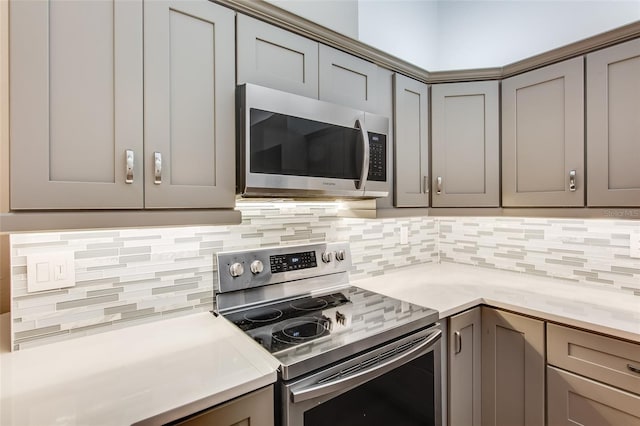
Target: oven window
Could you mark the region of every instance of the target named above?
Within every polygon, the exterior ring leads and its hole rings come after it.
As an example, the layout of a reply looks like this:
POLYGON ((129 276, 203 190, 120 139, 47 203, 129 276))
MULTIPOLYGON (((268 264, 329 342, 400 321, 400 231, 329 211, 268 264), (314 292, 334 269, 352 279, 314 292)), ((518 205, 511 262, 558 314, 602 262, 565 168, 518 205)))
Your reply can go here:
POLYGON ((399 426, 420 425, 435 425, 434 368, 434 356, 432 351, 427 354, 364 384, 319 405, 304 413, 304 426, 356 426, 389 425, 399 426))
POLYGON ((257 173, 347 179, 358 179, 361 173, 362 153, 360 137, 360 131, 354 128, 344 127, 251 108, 250 113, 250 172, 257 173))

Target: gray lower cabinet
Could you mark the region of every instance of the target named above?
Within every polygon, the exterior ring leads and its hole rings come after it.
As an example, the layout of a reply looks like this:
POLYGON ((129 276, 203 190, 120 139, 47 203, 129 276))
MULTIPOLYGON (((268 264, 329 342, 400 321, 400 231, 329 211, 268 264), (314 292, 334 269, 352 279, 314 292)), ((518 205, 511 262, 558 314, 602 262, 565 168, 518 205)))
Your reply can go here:
POLYGON ((274 426, 274 407, 273 386, 269 386, 241 397, 229 402, 205 411, 175 424, 183 426, 274 426))
POLYGON ((502 189, 503 207, 573 207, 584 206, 585 197, 584 138, 584 59, 579 57, 502 80, 502 189))
POLYGON ((238 13, 237 18, 236 46, 237 64, 237 84, 251 83, 313 98, 318 98, 318 43, 277 27, 238 13))
POLYGON ((448 411, 449 425, 454 426, 481 426, 481 398, 482 394, 481 383, 481 341, 482 337, 481 322, 481 308, 477 307, 449 318, 448 359, 448 387, 449 391, 448 400, 449 406, 448 411))
POLYGON ((560 425, 640 425, 640 345, 635 343, 555 324, 548 324, 547 335, 548 368, 547 373, 548 422, 549 426, 560 425))
POLYGON ((543 321, 482 306, 482 424, 488 426, 511 425, 509 426, 525 425, 529 426, 545 424, 545 326, 543 321))
POLYGON ((232 208, 235 204, 235 103, 234 12, 205 0, 149 0, 144 3, 144 52, 145 204, 145 208, 232 208))
POLYGON ((587 101, 587 162, 588 168, 587 205, 592 206, 640 206, 640 167, 638 167, 640 156, 640 80, 640 40, 634 40, 605 49, 587 55, 586 91, 587 101))
POLYGON ((640 426, 640 396, 626 392, 608 385, 549 366, 547 370, 548 390, 548 426, 575 425, 592 426, 613 425, 640 426))
POLYGON ((499 181, 499 82, 495 81, 461 83, 431 85, 432 177, 432 207, 498 207, 500 202, 499 181))
POLYGON ((336 49, 320 44, 319 49, 319 99, 348 106, 365 111, 374 112, 379 101, 378 94, 378 74, 376 65, 336 49))
POLYGON ((167 208, 232 208, 235 202, 234 161, 234 12, 204 0, 176 1, 89 1, 12 1, 10 9, 11 45, 10 59, 11 73, 11 209, 65 209, 69 210, 167 208))
POLYGON ((428 123, 429 112, 428 107, 428 85, 396 73, 394 77, 394 108, 393 115, 395 142, 394 149, 394 206, 399 207, 429 207, 429 168, 428 123))
POLYGON ((90 2, 76 1, 11 1, 10 5, 10 121, 11 209, 72 209, 143 208, 143 0, 90 2), (132 169, 127 173, 127 150, 132 169))

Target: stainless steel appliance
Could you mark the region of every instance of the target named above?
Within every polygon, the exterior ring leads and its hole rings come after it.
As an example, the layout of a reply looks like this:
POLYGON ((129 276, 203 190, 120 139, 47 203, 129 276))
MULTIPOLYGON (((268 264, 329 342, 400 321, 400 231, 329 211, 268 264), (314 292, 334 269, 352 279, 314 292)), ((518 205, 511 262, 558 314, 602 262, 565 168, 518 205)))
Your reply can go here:
POLYGON ((250 84, 245 84, 237 87, 238 122, 237 177, 238 191, 242 196, 273 197, 371 198, 387 196, 389 191, 389 151, 388 140, 389 118, 322 101, 250 84))
POLYGON ((216 312, 243 330, 281 363, 277 388, 276 417, 281 425, 325 425, 441 425, 440 329, 437 311, 412 304, 350 285, 351 256, 348 243, 321 243, 298 246, 287 246, 221 253, 217 255, 220 290, 216 295, 216 312))

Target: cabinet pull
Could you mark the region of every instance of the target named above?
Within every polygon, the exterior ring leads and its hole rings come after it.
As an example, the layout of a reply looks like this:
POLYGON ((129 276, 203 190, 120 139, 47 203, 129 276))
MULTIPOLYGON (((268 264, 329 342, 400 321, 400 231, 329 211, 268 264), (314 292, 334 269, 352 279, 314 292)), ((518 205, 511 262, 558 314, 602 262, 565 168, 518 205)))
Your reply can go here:
POLYGON ((134 151, 132 150, 127 150, 125 151, 126 159, 126 170, 125 183, 127 184, 131 184, 133 183, 134 173, 134 151))
POLYGON ((436 194, 440 195, 442 192, 442 188, 443 178, 440 176, 439 175, 436 179, 436 194))
POLYGON ((569 173, 569 191, 574 192, 576 191, 576 170, 571 170, 569 173))
POLYGON ((454 353, 457 354, 461 352, 462 348, 462 344, 461 335, 459 331, 455 331, 454 334, 454 353))
POLYGON ((162 157, 161 153, 155 151, 154 156, 154 184, 158 185, 162 183, 162 157))
POLYGON ((627 364, 627 368, 631 371, 635 373, 640 374, 640 367, 636 367, 631 364, 627 364))
POLYGON ((423 193, 428 194, 429 192, 429 177, 427 176, 423 176, 423 193))

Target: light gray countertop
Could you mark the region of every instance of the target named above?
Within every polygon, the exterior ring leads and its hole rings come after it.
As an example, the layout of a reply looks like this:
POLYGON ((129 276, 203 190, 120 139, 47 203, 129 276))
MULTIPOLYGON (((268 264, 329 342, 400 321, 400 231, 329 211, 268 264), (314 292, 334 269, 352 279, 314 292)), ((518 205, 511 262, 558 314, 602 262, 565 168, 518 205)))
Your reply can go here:
MULTIPOLYGON (((274 358, 229 322, 207 312, 103 333, 16 352, 8 352, 8 314, 0 315, 3 345, 0 361, 0 424, 21 426, 38 425, 124 425, 143 421, 147 424, 161 424, 215 405, 275 382, 278 364, 274 358)), ((542 277, 455 264, 426 264, 401 269, 383 276, 352 281, 354 285, 438 310, 442 319, 482 303, 557 322, 640 342, 640 298, 598 286, 542 277)))

